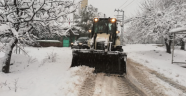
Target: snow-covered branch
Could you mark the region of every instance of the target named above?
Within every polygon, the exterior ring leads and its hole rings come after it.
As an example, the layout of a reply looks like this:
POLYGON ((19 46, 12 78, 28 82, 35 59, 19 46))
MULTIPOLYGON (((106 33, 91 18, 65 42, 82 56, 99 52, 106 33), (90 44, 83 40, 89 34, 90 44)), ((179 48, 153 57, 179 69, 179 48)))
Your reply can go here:
MULTIPOLYGON (((43 30, 49 30, 47 29, 40 29, 41 26, 35 26, 35 24, 40 24, 41 22, 47 26, 48 25, 52 22, 49 21, 57 21, 61 18, 68 17, 66 16, 76 11, 76 4, 73 3, 75 2, 67 1, 55 0, 55 2, 54 2, 50 0, 1 0, 0 3, 0 16, 2 17, 3 21, 7 27, 9 28, 3 27, 7 29, 1 29, 4 31, 0 31, 0 37, 11 37, 12 40, 9 42, 8 47, 9 50, 6 50, 7 55, 6 55, 4 60, 7 62, 3 62, 3 72, 7 73, 9 72, 9 68, 12 51, 12 50, 16 44, 20 41, 24 41, 29 43, 26 44, 31 44, 37 40, 34 40, 38 37, 34 35, 37 34, 33 31, 40 32, 46 32, 43 30)), ((1 26, 4 24, 0 25, 1 26)))

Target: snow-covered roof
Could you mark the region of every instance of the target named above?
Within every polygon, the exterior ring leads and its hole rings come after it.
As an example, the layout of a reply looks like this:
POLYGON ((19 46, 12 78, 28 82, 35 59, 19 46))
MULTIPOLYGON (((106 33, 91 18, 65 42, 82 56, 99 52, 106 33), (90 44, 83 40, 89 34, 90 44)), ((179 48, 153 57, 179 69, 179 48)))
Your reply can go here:
POLYGON ((79 35, 77 30, 72 30, 72 28, 68 28, 66 29, 61 29, 60 32, 56 31, 56 33, 62 35, 60 36, 65 36, 70 35, 70 31, 75 35, 79 35))
POLYGON ((182 27, 176 28, 170 30, 169 32, 172 33, 180 33, 181 32, 186 33, 186 26, 182 27))

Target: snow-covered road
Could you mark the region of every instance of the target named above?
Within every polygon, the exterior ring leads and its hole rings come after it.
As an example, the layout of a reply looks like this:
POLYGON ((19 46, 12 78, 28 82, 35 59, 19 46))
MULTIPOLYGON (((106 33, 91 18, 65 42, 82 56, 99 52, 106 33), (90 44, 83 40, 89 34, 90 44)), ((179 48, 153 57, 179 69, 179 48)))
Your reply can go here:
POLYGON ((119 77, 116 75, 107 75, 103 73, 99 73, 95 75, 89 75, 91 76, 87 77, 82 86, 80 90, 80 94, 77 96, 145 96, 145 94, 139 90, 131 83, 124 77, 119 77))
POLYGON ((142 64, 132 61, 134 60, 128 59, 127 64, 127 79, 129 80, 140 89, 148 96, 186 96, 186 87, 181 85, 176 82, 175 82, 171 79, 166 77, 166 76, 159 73, 155 71, 148 68, 148 67, 142 65, 142 64))
MULTIPOLYGON (((128 58, 131 58, 127 63, 127 77, 123 78, 112 76, 105 76, 105 74, 97 74, 97 75, 93 73, 94 68, 85 67, 85 66, 69 68, 71 64, 72 52, 70 48, 57 48, 55 47, 41 48, 25 47, 26 52, 28 53, 30 57, 22 53, 20 54, 13 54, 11 62, 13 64, 10 69, 11 73, 7 74, 0 72, 0 96, 84 96, 119 96, 122 94, 130 93, 131 94, 133 93, 140 96, 144 96, 143 93, 149 96, 186 96, 186 80, 185 82, 186 74, 185 76, 186 71, 185 68, 175 64, 171 64, 170 58, 171 54, 166 53, 163 47, 158 47, 154 45, 142 45, 139 44, 135 45, 130 45, 124 46, 124 50, 128 53, 128 58), (127 82, 131 82, 136 85, 136 87, 127 82), (139 88, 143 92, 138 91, 139 88), (126 89, 125 86, 129 86, 126 89), (124 81, 128 79, 129 81, 124 81), (88 90, 86 92, 83 90, 88 90)), ((176 50, 176 56, 178 56, 177 60, 184 60, 185 51, 176 50)), ((5 54, 0 51, 0 61, 5 54)))
MULTIPOLYGON (((152 70, 153 70, 173 80, 173 81, 178 83, 178 84, 186 86, 186 69, 182 66, 186 66, 186 64, 182 63, 178 64, 177 63, 171 64, 172 54, 166 53, 165 46, 158 46, 155 44, 134 44, 132 45, 128 45, 123 47, 124 51, 127 52, 127 57, 131 59, 136 62, 140 63, 140 64, 145 66, 152 70)), ((175 47, 175 49, 174 58, 175 62, 185 62, 186 60, 186 51, 180 50, 180 47, 175 47)))

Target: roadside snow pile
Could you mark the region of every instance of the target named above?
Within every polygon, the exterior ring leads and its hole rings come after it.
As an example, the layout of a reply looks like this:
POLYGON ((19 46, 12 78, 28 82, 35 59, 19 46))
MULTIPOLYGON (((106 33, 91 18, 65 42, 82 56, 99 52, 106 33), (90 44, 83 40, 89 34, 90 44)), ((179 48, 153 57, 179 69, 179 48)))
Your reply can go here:
POLYGON ((186 96, 186 87, 183 86, 178 84, 175 82, 159 73, 144 66, 139 63, 135 62, 130 59, 128 59, 127 64, 127 78, 140 89, 148 96, 186 96))
MULTIPOLYGON (((28 47, 24 47, 25 51, 28 54, 24 54, 22 51, 21 54, 15 54, 15 50, 13 50, 13 53, 11 61, 12 65, 11 64, 10 71, 12 73, 6 74, 0 71, 0 96, 78 96, 78 90, 81 85, 88 75, 93 75, 92 71, 95 69, 84 66, 70 68, 72 57, 72 50, 69 48, 60 48, 52 47, 42 48, 28 47)), ((2 61, 3 56, 4 52, 0 52, 0 61, 2 61)))
POLYGON ((80 66, 78 67, 74 67, 69 69, 66 73, 68 77, 65 78, 65 81, 61 88, 62 90, 63 88, 62 93, 64 93, 60 96, 78 96, 80 90, 83 83, 88 76, 93 75, 94 68, 90 68, 85 66, 80 66))
MULTIPOLYGON (((185 81, 186 75, 186 70, 181 63, 179 64, 173 63, 175 64, 171 64, 172 54, 166 53, 164 46, 162 47, 158 47, 157 45, 153 44, 135 44, 133 45, 127 45, 123 47, 124 51, 127 53, 128 57, 128 58, 132 59, 132 60, 144 65, 151 69, 156 71, 161 74, 162 74, 167 77, 172 79, 174 81, 181 85, 186 86, 186 79, 185 81)), ((174 57, 175 59, 173 60, 180 62, 185 62, 186 58, 186 51, 180 50, 177 46, 176 48, 174 57)), ((185 63, 184 65, 186 65, 185 63)))

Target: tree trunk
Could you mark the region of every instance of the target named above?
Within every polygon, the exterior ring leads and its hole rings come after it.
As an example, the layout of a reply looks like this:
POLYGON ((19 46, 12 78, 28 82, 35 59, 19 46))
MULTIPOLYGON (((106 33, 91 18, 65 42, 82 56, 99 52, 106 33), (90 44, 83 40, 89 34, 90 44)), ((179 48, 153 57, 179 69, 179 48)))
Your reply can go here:
POLYGON ((170 41, 168 43, 166 38, 165 41, 166 49, 167 53, 171 53, 171 46, 172 40, 168 40, 170 41))
POLYGON ((10 65, 11 58, 12 54, 12 51, 16 44, 17 44, 18 40, 16 37, 13 37, 13 38, 9 43, 7 46, 7 50, 5 54, 4 62, 3 63, 2 72, 7 73, 9 73, 10 65))

